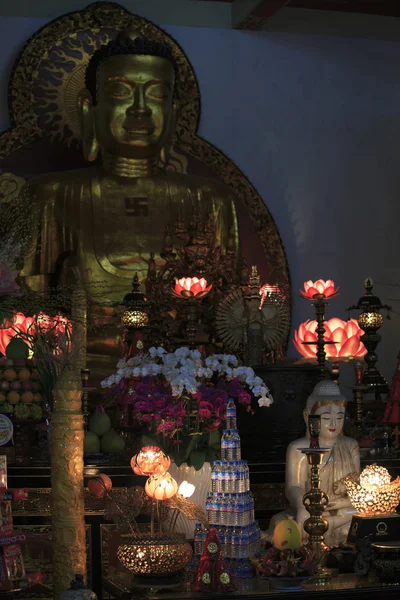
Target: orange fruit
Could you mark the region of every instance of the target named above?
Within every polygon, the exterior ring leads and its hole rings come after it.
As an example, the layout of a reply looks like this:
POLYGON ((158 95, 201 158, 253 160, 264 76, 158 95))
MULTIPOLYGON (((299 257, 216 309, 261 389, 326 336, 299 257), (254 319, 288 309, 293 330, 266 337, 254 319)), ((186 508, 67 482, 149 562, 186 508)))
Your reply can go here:
POLYGON ((28 369, 24 368, 25 369, 21 369, 18 374, 18 377, 20 381, 25 381, 30 379, 31 375, 30 371, 28 369))
POLYGON ((26 391, 22 393, 21 397, 21 401, 24 403, 32 403, 34 399, 34 396, 32 392, 30 391, 26 391))
POLYGON ((33 369, 31 375, 31 379, 36 381, 39 380, 40 376, 39 378, 39 373, 37 369, 33 369))
POLYGON ((11 404, 17 404, 20 400, 20 396, 18 392, 14 391, 10 391, 7 395, 7 402, 11 404))
POLYGON ((4 370, 3 377, 5 380, 10 382, 15 380, 17 378, 17 374, 15 370, 11 368, 7 368, 5 371, 4 370))

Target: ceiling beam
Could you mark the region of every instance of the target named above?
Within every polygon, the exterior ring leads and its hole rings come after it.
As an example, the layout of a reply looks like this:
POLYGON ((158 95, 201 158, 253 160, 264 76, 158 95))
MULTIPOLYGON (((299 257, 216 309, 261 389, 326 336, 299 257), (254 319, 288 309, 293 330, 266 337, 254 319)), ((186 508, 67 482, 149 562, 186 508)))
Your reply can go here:
POLYGON ((249 30, 263 30, 269 18, 273 17, 277 12, 289 4, 290 0, 233 0, 232 7, 232 26, 234 29, 249 30))
POLYGON ((348 13, 337 11, 329 11, 293 8, 289 5, 268 21, 265 29, 271 32, 277 32, 289 34, 334 36, 396 41, 400 39, 400 18, 363 14, 348 13))
POLYGON ((400 0, 290 0, 289 6, 295 8, 315 9, 320 10, 345 12, 348 13, 357 13, 375 15, 400 17, 400 0))

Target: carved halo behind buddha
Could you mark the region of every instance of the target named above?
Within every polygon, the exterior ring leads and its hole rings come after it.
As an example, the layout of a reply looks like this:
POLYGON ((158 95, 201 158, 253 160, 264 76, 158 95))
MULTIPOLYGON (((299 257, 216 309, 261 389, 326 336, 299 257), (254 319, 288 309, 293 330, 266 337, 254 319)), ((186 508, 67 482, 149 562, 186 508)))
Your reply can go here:
MULTIPOLYGON (((146 273, 152 251, 158 264, 165 226, 179 220, 187 223, 195 210, 204 218, 213 213, 216 243, 224 249, 233 237, 237 249, 239 229, 243 241, 243 252, 251 262, 258 263, 263 278, 272 277, 288 285, 289 276, 283 249, 271 216, 254 189, 231 162, 196 135, 198 99, 194 94, 197 85, 190 66, 179 47, 158 28, 118 7, 104 3, 103 7, 95 5, 77 14, 78 34, 72 34, 73 22, 65 20, 62 40, 56 39, 56 27, 48 26, 32 44, 37 71, 32 83, 34 102, 25 108, 30 113, 24 122, 31 125, 32 135, 26 148, 21 140, 21 123, 10 133, 1 137, 0 146, 3 168, 25 176, 18 157, 29 155, 35 165, 40 153, 32 153, 33 143, 52 161, 60 156, 46 140, 32 140, 38 132, 66 138, 70 129, 77 137, 77 126, 69 97, 78 94, 76 81, 81 80, 90 56, 90 65, 86 73, 86 87, 79 86, 79 113, 84 157, 96 164, 88 168, 51 173, 30 179, 23 193, 39 206, 37 249, 25 265, 24 272, 28 285, 37 289, 44 288, 52 282, 68 282, 72 272, 67 268, 72 262, 86 282, 102 282, 101 309, 96 314, 97 319, 108 320, 110 310, 104 307, 109 302, 120 301, 129 289, 133 272, 146 273), (72 51, 82 53, 75 70, 68 74, 65 65, 71 62, 72 51), (55 63, 60 70, 58 88, 53 82, 55 63), (66 110, 56 118, 54 105, 66 110), (141 36, 132 35, 132 28, 141 31, 141 36), (243 204, 234 202, 235 191, 243 204), (196 173, 188 174, 191 162, 196 173), (64 97, 60 93, 60 80, 64 90, 64 97), (117 29, 126 31, 116 36, 117 29), (52 53, 57 52, 57 63, 52 53), (60 58, 64 51, 64 64, 60 58)), ((96 336, 89 343, 89 351, 111 353, 110 336, 96 336)), ((29 52, 25 49, 17 66, 11 87, 16 105, 17 92, 22 94, 17 77, 29 52)), ((75 159, 62 162, 63 167, 80 163, 75 159)))

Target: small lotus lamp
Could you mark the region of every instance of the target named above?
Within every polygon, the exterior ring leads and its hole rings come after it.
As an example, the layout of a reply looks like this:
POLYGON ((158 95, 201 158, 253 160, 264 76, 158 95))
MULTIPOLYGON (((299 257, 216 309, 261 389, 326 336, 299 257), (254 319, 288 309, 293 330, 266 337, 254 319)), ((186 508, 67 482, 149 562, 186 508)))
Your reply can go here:
POLYGON ((172 292, 176 297, 187 299, 191 298, 200 299, 207 295, 212 289, 212 284, 207 285, 209 284, 205 278, 191 277, 184 277, 180 279, 176 279, 175 285, 172 290, 172 292))
POLYGON ((142 329, 148 326, 149 322, 149 313, 150 305, 146 297, 139 289, 140 283, 137 272, 133 279, 131 292, 125 295, 122 304, 126 307, 122 315, 121 320, 122 324, 129 330, 135 330, 142 329))
POLYGON ((169 457, 157 446, 144 446, 131 460, 131 467, 135 474, 148 477, 162 475, 169 469, 171 461, 169 457))
POLYGON ((362 472, 358 482, 351 477, 345 478, 345 484, 347 492, 352 504, 359 512, 363 516, 388 515, 394 514, 400 501, 400 477, 392 481, 389 473, 386 468, 374 464, 366 467, 362 472))
POLYGON ((171 498, 177 493, 178 489, 178 485, 175 479, 168 473, 164 473, 163 475, 149 477, 145 485, 145 491, 148 496, 156 500, 163 501, 171 498))
POLYGON ((311 280, 304 282, 304 290, 299 290, 301 295, 304 299, 311 300, 326 300, 334 297, 338 295, 338 289, 340 288, 335 288, 335 284, 333 280, 324 280, 320 279, 314 282, 311 280))
POLYGON ((325 370, 326 356, 325 345, 336 344, 335 340, 329 341, 325 340, 325 330, 324 326, 325 316, 325 310, 329 300, 338 295, 338 288, 335 288, 335 284, 333 280, 324 280, 320 279, 314 282, 311 280, 304 282, 304 291, 300 290, 300 294, 304 299, 309 300, 314 307, 316 316, 316 321, 317 325, 315 330, 316 336, 316 341, 310 340, 303 341, 302 344, 307 345, 316 345, 316 354, 319 370, 319 380, 325 379, 325 370))
POLYGON ((180 485, 177 493, 187 499, 191 497, 193 494, 195 490, 195 485, 191 484, 187 481, 183 481, 180 485))
POLYGON ((363 378, 362 383, 375 390, 377 394, 387 392, 388 390, 388 385, 385 379, 376 367, 376 363, 378 359, 375 351, 382 337, 377 332, 383 323, 383 317, 380 311, 383 309, 390 311, 391 307, 387 305, 383 305, 378 297, 373 294, 373 280, 369 277, 364 281, 365 293, 359 300, 357 304, 348 308, 349 311, 356 310, 360 311, 357 320, 360 327, 364 332, 361 339, 367 350, 365 357, 367 367, 363 374, 363 378))

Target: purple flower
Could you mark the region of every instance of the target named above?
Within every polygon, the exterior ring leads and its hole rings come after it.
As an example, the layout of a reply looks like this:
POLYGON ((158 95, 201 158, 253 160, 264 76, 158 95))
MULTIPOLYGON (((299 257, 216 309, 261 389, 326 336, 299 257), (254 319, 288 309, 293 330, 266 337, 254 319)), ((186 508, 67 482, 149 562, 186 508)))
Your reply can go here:
POLYGON ((146 414, 142 414, 141 416, 141 420, 146 423, 150 423, 153 419, 153 415, 148 413, 146 414))
POLYGON ((145 400, 138 400, 134 405, 134 411, 137 412, 149 412, 151 411, 151 407, 149 401, 145 400))
POLYGON ((229 396, 235 399, 238 398, 239 393, 243 392, 244 390, 243 386, 242 385, 237 378, 234 378, 231 383, 230 383, 228 388, 229 396))
POLYGON ((172 421, 166 421, 164 422, 159 424, 157 428, 157 434, 164 433, 162 434, 166 435, 170 432, 172 432, 175 428, 175 423, 172 421))
POLYGON ((245 391, 239 392, 238 399, 239 403, 246 405, 250 405, 251 403, 251 397, 249 393, 245 391))
POLYGON ((151 387, 149 384, 143 383, 139 383, 136 387, 135 391, 138 396, 143 396, 147 397, 150 391, 151 387))
POLYGON ((205 420, 210 419, 212 414, 210 410, 206 408, 201 408, 203 409, 199 409, 198 414, 200 419, 205 420))

